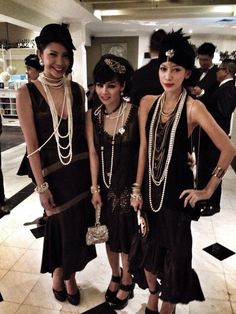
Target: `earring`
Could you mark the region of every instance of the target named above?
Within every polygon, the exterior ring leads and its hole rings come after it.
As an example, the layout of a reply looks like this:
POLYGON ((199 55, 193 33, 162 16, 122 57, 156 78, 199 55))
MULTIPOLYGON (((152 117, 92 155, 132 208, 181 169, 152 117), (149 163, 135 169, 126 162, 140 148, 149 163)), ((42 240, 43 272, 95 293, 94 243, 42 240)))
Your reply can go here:
POLYGON ((40 65, 43 66, 44 66, 42 59, 40 59, 39 62, 40 65))
POLYGON ((120 93, 120 94, 122 98, 124 94, 122 90, 120 93))

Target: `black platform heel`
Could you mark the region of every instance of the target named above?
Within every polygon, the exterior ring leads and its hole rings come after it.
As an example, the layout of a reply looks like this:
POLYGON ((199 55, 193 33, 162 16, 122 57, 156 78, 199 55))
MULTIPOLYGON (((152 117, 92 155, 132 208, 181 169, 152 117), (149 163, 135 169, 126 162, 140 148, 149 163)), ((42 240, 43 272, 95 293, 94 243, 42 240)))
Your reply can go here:
MULTIPOLYGON (((110 303, 115 297, 119 289, 119 286, 118 289, 115 291, 111 291, 108 286, 105 294, 105 298, 106 302, 110 303)), ((121 276, 113 276, 112 274, 111 281, 119 284, 120 284, 123 272, 123 270, 124 269, 120 268, 121 272, 121 276)))
POLYGON ((129 292, 127 297, 126 298, 122 300, 118 298, 115 295, 115 298, 109 304, 112 309, 120 310, 127 306, 128 302, 128 300, 133 298, 134 296, 134 291, 135 283, 133 283, 129 285, 125 285, 121 283, 119 289, 123 290, 124 291, 129 292))

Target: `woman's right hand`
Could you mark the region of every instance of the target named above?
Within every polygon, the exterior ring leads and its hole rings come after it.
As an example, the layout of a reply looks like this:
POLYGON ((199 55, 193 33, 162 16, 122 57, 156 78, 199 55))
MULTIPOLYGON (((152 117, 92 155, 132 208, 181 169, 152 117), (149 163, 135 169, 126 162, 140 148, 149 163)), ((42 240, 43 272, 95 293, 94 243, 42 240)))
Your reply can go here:
POLYGON ((49 189, 44 192, 39 194, 40 202, 42 206, 46 212, 49 216, 53 214, 53 210, 56 206, 56 205, 53 198, 52 194, 49 189))
POLYGON ((103 207, 102 206, 102 201, 101 196, 99 192, 94 193, 92 195, 92 199, 91 201, 95 209, 97 208, 97 206, 103 207))

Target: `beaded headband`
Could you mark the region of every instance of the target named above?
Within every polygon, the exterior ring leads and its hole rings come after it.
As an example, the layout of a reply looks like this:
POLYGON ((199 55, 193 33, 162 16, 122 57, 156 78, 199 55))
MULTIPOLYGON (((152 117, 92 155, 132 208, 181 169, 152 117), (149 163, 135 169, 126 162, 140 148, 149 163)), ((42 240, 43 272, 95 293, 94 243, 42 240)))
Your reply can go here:
POLYGON ((104 61, 109 67, 112 71, 116 73, 123 74, 126 72, 126 67, 123 65, 122 65, 117 61, 110 59, 104 59, 104 61))

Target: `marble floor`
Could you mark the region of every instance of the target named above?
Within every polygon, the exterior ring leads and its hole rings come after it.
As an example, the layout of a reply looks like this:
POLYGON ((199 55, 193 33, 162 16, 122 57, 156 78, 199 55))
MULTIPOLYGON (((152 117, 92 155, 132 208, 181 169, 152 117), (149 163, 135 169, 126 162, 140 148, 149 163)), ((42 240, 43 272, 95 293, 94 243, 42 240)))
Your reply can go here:
MULTIPOLYGON (((37 195, 33 192, 19 203, 15 204, 10 214, 0 218, 0 314, 7 314, 17 313, 22 314, 28 314, 82 313, 104 302, 104 294, 110 278, 110 272, 103 244, 96 245, 98 256, 94 261, 90 262, 84 271, 76 275, 77 282, 81 290, 81 302, 79 306, 73 306, 66 302, 62 303, 54 299, 51 289, 51 278, 49 274, 39 274, 43 237, 36 238, 31 230, 37 227, 36 220, 42 213, 42 209, 39 204, 37 195)), ((222 206, 221 212, 211 217, 201 217, 199 221, 192 223, 193 239, 193 265, 198 274, 206 298, 205 302, 193 302, 188 305, 177 305, 176 314, 229 314, 236 313, 236 254, 221 260, 214 257, 202 249, 216 243, 220 244, 234 252, 236 252, 236 183, 234 170, 230 168, 224 179, 223 185, 222 206)), ((30 182, 28 178, 15 176, 26 146, 23 143, 2 152, 3 169, 5 181, 6 195, 9 199, 28 186, 30 182)), ((125 309, 116 313, 131 314, 135 313, 140 314, 144 313, 148 292, 137 287, 133 298, 125 309)), ((95 310, 87 313, 109 313, 104 310, 95 310)))

